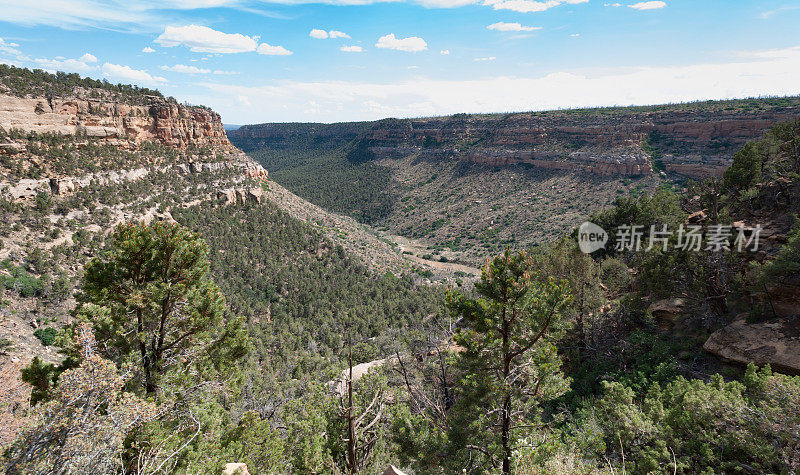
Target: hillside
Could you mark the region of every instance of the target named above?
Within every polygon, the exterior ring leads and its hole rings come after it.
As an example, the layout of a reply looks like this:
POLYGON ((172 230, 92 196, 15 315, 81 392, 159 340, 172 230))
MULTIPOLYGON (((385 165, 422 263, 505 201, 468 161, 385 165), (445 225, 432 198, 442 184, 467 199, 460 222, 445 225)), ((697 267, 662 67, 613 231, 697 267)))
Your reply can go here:
MULTIPOLYGON (((234 473, 398 473, 495 473, 504 465, 507 473, 792 473, 800 470, 800 361, 800 120, 762 129, 760 124, 794 110, 781 100, 767 100, 757 113, 729 112, 738 126, 717 126, 710 117, 751 103, 712 103, 650 109, 578 111, 590 123, 618 120, 630 124, 646 115, 698 114, 691 150, 702 160, 731 162, 719 178, 688 183, 673 170, 656 173, 606 158, 628 128, 618 122, 615 138, 582 145, 581 155, 559 159, 556 169, 538 162, 480 163, 475 154, 502 154, 498 145, 461 155, 452 138, 498 116, 422 120, 452 122, 438 145, 413 133, 415 121, 347 124, 280 124, 242 127, 238 140, 255 159, 275 165, 270 171, 230 143, 217 114, 203 107, 183 105, 156 92, 66 75, 2 67, 0 81, 0 213, 0 465, 6 473, 234 473), (590 255, 581 251, 571 224, 587 218, 609 232, 609 242, 590 255), (636 247, 616 232, 630 226, 672 232, 657 245, 636 247), (740 140, 739 134, 762 134, 730 154, 711 143, 740 140), (701 240, 696 249, 686 244, 689 228, 701 240), (469 264, 487 259, 480 271, 469 264)), ((627 146, 631 156, 644 153, 655 167, 665 148, 656 149, 651 131, 646 142, 627 146)), ((555 127, 553 149, 566 143, 564 124, 555 127)), ((484 129, 487 143, 499 140, 499 130, 484 129)))
POLYGON ((508 244, 525 247, 550 242, 584 220, 588 215, 611 204, 617 197, 719 175, 730 165, 734 152, 747 141, 758 137, 773 125, 800 114, 800 97, 706 102, 663 106, 574 110, 512 114, 470 115, 346 124, 268 124, 243 126, 230 134, 231 141, 273 172, 273 178, 294 192, 327 209, 342 212, 394 234, 420 240, 421 255, 441 255, 475 265, 508 244))
MULTIPOLYGON (((19 370, 36 357, 43 362, 57 364, 65 359, 55 345, 55 337, 75 322, 76 292, 81 284, 86 263, 106 252, 110 234, 120 222, 179 223, 196 230, 212 245, 212 272, 228 298, 232 314, 245 317, 250 331, 261 336, 261 350, 253 358, 265 358, 279 347, 286 353, 286 361, 271 364, 269 375, 290 371, 300 361, 321 370, 340 364, 337 354, 341 342, 328 340, 327 350, 310 352, 297 346, 311 334, 336 325, 334 314, 359 309, 355 298, 371 308, 364 320, 363 334, 376 338, 418 321, 435 311, 436 290, 418 284, 452 275, 405 259, 398 250, 352 219, 331 214, 292 194, 269 179, 267 171, 229 143, 217 114, 206 108, 182 105, 153 91, 110 85, 62 74, 54 75, 3 66, 0 70, 0 232, 0 372, 3 376, 3 422, 0 445, 4 445, 25 420, 31 388, 21 382, 19 370), (409 310, 401 315, 388 310, 396 305, 409 310), (317 296, 312 302, 303 297, 310 292, 317 296), (262 241, 253 242, 248 236, 259 236, 262 241), (302 319, 314 313, 314 322, 302 319)), ((387 343, 377 338, 369 351, 387 343)), ((285 391, 294 386, 288 377, 285 391)))

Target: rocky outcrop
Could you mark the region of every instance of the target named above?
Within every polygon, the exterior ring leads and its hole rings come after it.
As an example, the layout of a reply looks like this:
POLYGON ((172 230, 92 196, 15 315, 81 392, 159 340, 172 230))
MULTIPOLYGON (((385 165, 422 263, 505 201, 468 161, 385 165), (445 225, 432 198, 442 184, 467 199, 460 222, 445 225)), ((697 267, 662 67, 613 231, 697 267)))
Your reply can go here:
POLYGON ((662 167, 666 172, 696 178, 720 176, 731 163, 733 154, 746 142, 757 138, 777 123, 800 117, 800 98, 782 98, 716 102, 685 105, 500 114, 468 115, 413 119, 388 119, 371 123, 329 124, 267 124, 244 126, 230 133, 231 140, 246 151, 296 140, 331 140, 338 134, 340 143, 357 142, 362 153, 368 151, 378 158, 392 159, 419 154, 421 158, 439 160, 461 160, 499 167, 522 164, 548 169, 581 171, 604 176, 646 175, 653 172, 653 164, 662 167), (653 163, 649 152, 655 150, 658 163, 653 163))
POLYGON ((252 187, 254 188, 242 188, 221 190, 217 191, 217 201, 224 206, 231 205, 259 204, 265 201, 265 194, 262 188, 252 187))
POLYGON ((743 364, 754 363, 758 365, 770 364, 774 369, 795 374, 800 374, 800 316, 768 322, 756 323, 748 323, 743 320, 737 321, 713 333, 704 345, 704 350, 730 361, 743 364))
POLYGON ((739 112, 689 113, 664 111, 648 112, 629 112, 605 115, 601 111, 516 114, 501 116, 459 116, 424 119, 380 121, 363 136, 365 143, 377 156, 391 156, 387 152, 394 148, 404 150, 414 149, 427 156, 439 155, 496 166, 524 163, 543 168, 560 169, 578 169, 601 175, 641 175, 653 172, 649 157, 643 148, 650 147, 660 152, 660 160, 667 171, 696 178, 718 176, 729 166, 734 151, 747 141, 757 138, 776 123, 800 115, 800 101, 796 107, 759 112, 745 111, 739 112), (559 160, 547 159, 553 155, 563 157, 559 160))
MULTIPOLYGON (((7 130, 17 129, 25 132, 54 133, 65 135, 80 135, 111 140, 120 139, 136 143, 144 141, 155 140, 172 147, 184 149, 190 145, 232 148, 223 128, 220 117, 217 113, 202 107, 185 106, 158 96, 147 96, 148 105, 131 105, 121 102, 105 100, 101 93, 99 99, 91 98, 92 91, 78 90, 74 97, 50 98, 29 98, 0 94, 0 128, 7 130)), ((0 153, 8 154, 14 150, 0 144, 0 153)))
MULTIPOLYGON (((228 156, 229 161, 217 162, 193 162, 171 165, 148 167, 142 167, 134 169, 92 173, 77 177, 56 177, 40 179, 22 179, 16 182, 0 182, 0 196, 4 195, 13 200, 28 200, 33 198, 39 193, 49 193, 53 195, 64 195, 72 193, 83 187, 87 187, 93 183, 99 185, 116 184, 139 180, 147 176, 154 171, 165 172, 175 168, 179 173, 186 174, 211 173, 227 170, 236 170, 240 172, 243 178, 264 179, 268 178, 268 172, 259 164, 251 160, 240 152, 228 156)), ((249 201, 256 200, 252 196, 249 201)), ((260 191, 253 191, 254 195, 260 191)))

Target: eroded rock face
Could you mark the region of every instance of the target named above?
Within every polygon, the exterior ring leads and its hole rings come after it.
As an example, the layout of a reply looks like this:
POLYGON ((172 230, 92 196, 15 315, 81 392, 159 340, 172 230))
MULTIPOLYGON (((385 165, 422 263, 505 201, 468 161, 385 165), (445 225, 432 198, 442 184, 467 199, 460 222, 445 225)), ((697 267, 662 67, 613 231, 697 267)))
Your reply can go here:
MULTIPOLYGON (((667 171, 696 178, 720 176, 732 161, 733 153, 748 141, 758 138, 775 124, 800 115, 800 104, 790 107, 778 107, 757 112, 744 108, 703 112, 671 111, 667 108, 645 112, 636 110, 605 114, 600 111, 529 113, 502 115, 462 116, 401 120, 391 119, 378 122, 362 136, 363 145, 382 159, 417 153, 424 157, 446 158, 471 161, 492 166, 503 166, 521 163, 543 168, 570 170, 584 170, 597 175, 645 175, 653 172, 650 158, 644 150, 649 147, 659 151, 659 160, 667 171)), ((253 134, 252 129, 239 132, 253 134)))
POLYGON ((777 370, 794 374, 800 374, 800 317, 792 317, 768 322, 747 324, 744 320, 737 321, 713 333, 703 346, 705 350, 727 360, 743 364, 754 363, 758 365, 769 364, 777 370))
POLYGON ((234 188, 217 191, 217 201, 224 206, 231 205, 259 204, 264 202, 265 198, 265 194, 262 188, 253 187, 248 189, 242 188, 234 188))
MULTIPOLYGON (((149 105, 141 106, 88 98, 88 93, 80 97, 49 98, 24 98, 0 94, 0 127, 6 130, 17 129, 25 132, 52 133, 67 135, 84 135, 97 138, 130 140, 136 143, 148 140, 157 140, 166 145, 181 149, 187 148, 190 144, 228 148, 232 148, 223 128, 219 114, 205 108, 184 106, 156 96, 148 96, 149 105)), ((0 154, 16 153, 13 149, 0 145, 0 154)))

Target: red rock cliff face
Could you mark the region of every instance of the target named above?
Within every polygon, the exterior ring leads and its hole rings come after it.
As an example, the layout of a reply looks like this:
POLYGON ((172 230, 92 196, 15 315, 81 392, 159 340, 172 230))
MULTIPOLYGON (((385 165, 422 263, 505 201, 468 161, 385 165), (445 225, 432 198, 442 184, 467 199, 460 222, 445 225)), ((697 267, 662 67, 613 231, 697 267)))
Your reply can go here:
POLYGON ((211 110, 197 107, 189 107, 172 103, 158 102, 150 106, 149 114, 154 119, 150 129, 157 139, 163 143, 184 149, 189 143, 204 145, 232 147, 225 132, 219 115, 211 110))
POLYGON ((147 96, 148 105, 132 105, 100 98, 90 98, 89 91, 84 91, 75 97, 55 98, 23 98, 0 94, 0 127, 6 130, 17 129, 28 132, 57 133, 66 135, 85 134, 89 136, 114 140, 127 140, 136 143, 148 140, 157 140, 166 145, 184 149, 191 145, 233 148, 226 135, 219 114, 205 108, 185 106, 156 96, 147 96))
POLYGON ((765 107, 755 110, 744 107, 733 107, 694 111, 681 111, 653 108, 641 111, 633 109, 574 111, 474 116, 460 115, 438 118, 378 121, 363 137, 363 145, 382 158, 417 153, 426 156, 471 161, 496 166, 524 163, 544 168, 586 171, 603 175, 641 175, 653 172, 651 156, 644 149, 656 149, 659 162, 666 171, 697 178, 721 175, 730 164, 733 154, 746 142, 759 137, 775 124, 800 117, 800 98, 780 107, 765 107))

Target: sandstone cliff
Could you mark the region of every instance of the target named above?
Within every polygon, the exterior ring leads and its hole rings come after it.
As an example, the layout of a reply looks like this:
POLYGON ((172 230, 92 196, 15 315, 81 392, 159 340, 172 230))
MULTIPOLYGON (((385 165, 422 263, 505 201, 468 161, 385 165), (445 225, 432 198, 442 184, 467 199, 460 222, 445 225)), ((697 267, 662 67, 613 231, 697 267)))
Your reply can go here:
POLYGON ((291 137, 304 136, 309 140, 326 139, 338 133, 343 142, 357 141, 361 159, 394 158, 418 154, 423 159, 462 160, 500 167, 517 164, 526 164, 540 168, 583 171, 602 176, 648 175, 656 168, 679 175, 697 178, 719 176, 730 165, 733 154, 747 141, 758 138, 773 125, 800 116, 800 97, 789 98, 735 100, 665 106, 596 109, 504 114, 472 115, 458 114, 453 116, 415 119, 388 119, 371 123, 333 124, 268 124, 245 126, 230 134, 233 142, 245 150, 284 141, 291 137))
POLYGON ((80 135, 131 142, 135 144, 151 140, 156 140, 167 146, 184 149, 190 145, 232 148, 223 128, 219 115, 209 109, 182 105, 158 96, 146 96, 147 105, 135 105, 116 101, 113 96, 97 90, 76 89, 75 94, 69 97, 19 97, 7 94, 0 94, 0 128, 9 131, 16 129, 24 132, 53 133, 64 135, 80 135))

